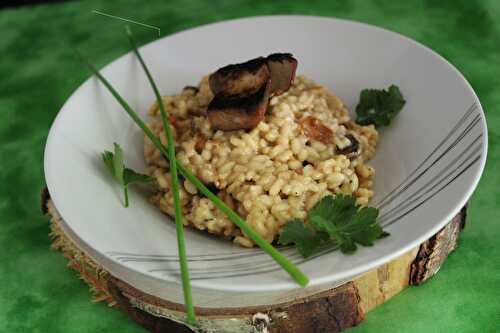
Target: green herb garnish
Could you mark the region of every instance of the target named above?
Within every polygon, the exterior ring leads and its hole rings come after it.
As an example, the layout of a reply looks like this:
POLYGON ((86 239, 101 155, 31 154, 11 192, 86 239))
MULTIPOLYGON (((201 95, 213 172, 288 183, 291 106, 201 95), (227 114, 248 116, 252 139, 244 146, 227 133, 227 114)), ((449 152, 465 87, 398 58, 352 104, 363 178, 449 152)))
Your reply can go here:
POLYGON ((186 251, 185 246, 183 222, 182 210, 180 200, 180 187, 177 169, 177 163, 175 155, 175 146, 169 118, 166 112, 158 89, 153 79, 134 42, 130 28, 127 25, 126 30, 131 46, 146 74, 155 94, 159 106, 164 129, 166 136, 168 145, 167 150, 172 182, 172 190, 174 206, 176 228, 181 275, 183 284, 183 290, 187 316, 187 322, 191 324, 196 324, 196 319, 192 297, 186 251))
POLYGON ((147 175, 142 174, 138 173, 131 169, 125 167, 123 160, 123 151, 121 147, 116 143, 114 143, 114 152, 106 151, 102 154, 102 158, 107 168, 113 176, 123 188, 124 194, 124 206, 127 207, 129 206, 128 192, 128 186, 133 183, 146 183, 150 182, 154 179, 147 175))
POLYGON ((360 101, 356 108, 357 117, 356 122, 362 125, 366 125, 373 124, 378 127, 389 125, 392 120, 401 110, 406 103, 398 87, 392 84, 387 90, 367 89, 362 90, 360 94, 360 101))
POLYGON ((338 246, 343 253, 353 253, 357 248, 357 244, 365 246, 372 246, 375 240, 388 236, 388 235, 376 221, 378 214, 378 209, 371 207, 361 207, 357 205, 354 197, 340 194, 335 197, 329 195, 317 202, 313 208, 309 210, 307 218, 308 222, 306 225, 302 220, 297 219, 291 220, 285 225, 279 238, 279 242, 284 245, 295 244, 298 252, 304 257, 308 257, 327 247, 331 247, 338 246))

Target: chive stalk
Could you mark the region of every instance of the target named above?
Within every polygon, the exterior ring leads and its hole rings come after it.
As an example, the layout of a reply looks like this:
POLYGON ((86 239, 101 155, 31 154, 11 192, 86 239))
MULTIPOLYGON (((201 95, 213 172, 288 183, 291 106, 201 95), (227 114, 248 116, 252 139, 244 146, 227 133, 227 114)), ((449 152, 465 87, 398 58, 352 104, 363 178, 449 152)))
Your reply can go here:
POLYGON ((180 187, 176 162, 174 141, 169 119, 162 102, 161 96, 152 76, 138 50, 134 40, 129 26, 126 26, 126 32, 133 50, 137 57, 151 85, 156 97, 159 107, 164 130, 168 144, 167 148, 170 171, 172 182, 172 191, 174 206, 177 240, 181 274, 184 298, 188 324, 196 325, 196 318, 193 304, 188 265, 186 253, 183 220, 180 198, 180 187))
MULTIPOLYGON (((256 244, 264 251, 268 254, 301 286, 306 286, 309 281, 308 277, 296 266, 270 244, 268 243, 256 232, 235 212, 230 208, 217 196, 208 189, 202 181, 201 181, 184 166, 180 162, 176 161, 177 167, 180 173, 188 180, 203 194, 214 203, 214 205, 224 213, 234 223, 256 244)), ((168 157, 168 150, 138 115, 104 77, 102 76, 94 65, 77 53, 79 57, 109 91, 118 102, 137 125, 160 151, 164 156, 168 157)))

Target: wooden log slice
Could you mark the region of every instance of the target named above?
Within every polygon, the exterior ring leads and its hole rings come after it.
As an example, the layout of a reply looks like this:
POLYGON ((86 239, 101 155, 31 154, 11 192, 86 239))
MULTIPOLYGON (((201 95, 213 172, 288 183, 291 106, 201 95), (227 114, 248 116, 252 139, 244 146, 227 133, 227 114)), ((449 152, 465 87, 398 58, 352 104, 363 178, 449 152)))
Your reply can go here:
POLYGON ((62 220, 51 200, 46 188, 42 193, 42 211, 50 216, 53 242, 52 247, 62 252, 69 262, 69 266, 80 274, 81 278, 89 285, 94 301, 105 301, 109 304, 118 308, 139 324, 152 332, 180 333, 189 332, 214 332, 247 333, 251 332, 286 333, 316 333, 323 332, 334 333, 359 324, 364 318, 367 312, 386 301, 410 285, 420 285, 435 274, 443 264, 449 254, 456 248, 459 235, 465 224, 466 214, 465 206, 446 226, 424 243, 390 262, 378 268, 363 274, 337 287, 285 303, 238 308, 195 308, 200 326, 195 329, 187 327, 184 322, 185 317, 184 306, 143 292, 113 276, 96 263, 67 236, 61 227, 62 220))

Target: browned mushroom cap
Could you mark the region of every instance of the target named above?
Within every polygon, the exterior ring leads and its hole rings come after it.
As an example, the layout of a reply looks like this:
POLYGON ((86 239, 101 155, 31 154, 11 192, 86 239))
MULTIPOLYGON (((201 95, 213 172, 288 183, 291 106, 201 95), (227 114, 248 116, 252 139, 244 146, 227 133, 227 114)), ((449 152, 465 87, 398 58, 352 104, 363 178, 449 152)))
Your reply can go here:
POLYGON ((298 63, 296 59, 292 55, 288 53, 275 53, 267 56, 267 62, 269 69, 271 77, 271 87, 270 92, 271 96, 279 95, 287 91, 290 87, 295 77, 296 70, 298 63))
POLYGON ((228 96, 222 93, 217 94, 210 103, 207 110, 208 118, 213 128, 220 130, 227 131, 243 129, 254 129, 264 117, 269 101, 269 96, 270 82, 265 82, 258 91, 250 95, 238 95, 228 96))
POLYGON ((349 139, 350 143, 349 145, 341 149, 337 147, 336 153, 345 155, 350 159, 356 158, 356 157, 360 155, 361 151, 361 145, 360 145, 358 140, 351 134, 347 134, 345 138, 349 139))
POLYGON ((222 93, 226 95, 248 95, 253 94, 259 90, 270 78, 269 70, 267 66, 265 58, 259 57, 240 64, 232 64, 219 69, 209 77, 209 85, 214 95, 222 93))

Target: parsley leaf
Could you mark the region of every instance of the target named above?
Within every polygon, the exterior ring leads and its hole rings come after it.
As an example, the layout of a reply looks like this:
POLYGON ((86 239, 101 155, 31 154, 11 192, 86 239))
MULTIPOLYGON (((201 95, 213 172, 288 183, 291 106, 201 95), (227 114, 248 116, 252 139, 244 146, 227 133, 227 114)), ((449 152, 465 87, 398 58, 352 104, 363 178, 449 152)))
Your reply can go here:
POLYGON ((123 177, 124 168, 123 163, 123 151, 121 147, 116 143, 114 143, 114 150, 113 165, 115 178, 123 185, 124 184, 123 177))
POLYGON ((317 202, 308 212, 308 217, 311 223, 319 230, 327 231, 325 228, 331 227, 329 223, 317 223, 318 218, 321 217, 322 219, 340 221, 337 223, 341 224, 348 221, 356 214, 357 210, 355 198, 353 196, 341 195, 337 195, 335 198, 329 194, 317 202))
POLYGON ((335 197, 330 195, 326 196, 315 204, 308 212, 308 222, 307 224, 299 219, 295 219, 288 222, 284 227, 280 236, 279 241, 282 245, 294 244, 301 255, 305 257, 309 257, 325 247, 337 245, 343 253, 351 253, 357 250, 357 244, 365 246, 372 246, 375 241, 388 235, 376 221, 378 214, 378 209, 371 207, 359 207, 354 197, 340 194, 335 197))
POLYGON ((135 171, 124 166, 123 157, 123 151, 121 147, 116 143, 114 143, 114 153, 109 151, 105 151, 102 155, 102 159, 105 165, 108 170, 123 188, 124 192, 125 202, 124 204, 127 208, 129 204, 128 195, 128 185, 134 183, 146 183, 150 182, 154 179, 149 176, 135 172, 135 171))
POLYGON ((299 219, 293 219, 286 224, 280 236, 279 240, 280 244, 284 245, 288 245, 294 243, 299 253, 305 257, 307 257, 315 253, 319 248, 322 243, 325 239, 325 235, 318 233, 310 226, 305 224, 299 219))
POLYGON ((150 176, 138 173, 133 170, 128 168, 124 168, 123 176, 124 184, 127 185, 134 183, 145 183, 150 182, 154 179, 150 176))
POLYGON ((105 151, 102 155, 103 162, 104 162, 109 172, 114 176, 114 162, 113 164, 114 155, 113 153, 109 151, 105 151))
POLYGON ((387 90, 367 89, 362 90, 360 94, 360 101, 356 108, 357 117, 356 122, 362 125, 374 124, 377 127, 389 125, 392 120, 401 110, 406 103, 398 87, 392 84, 387 90))

